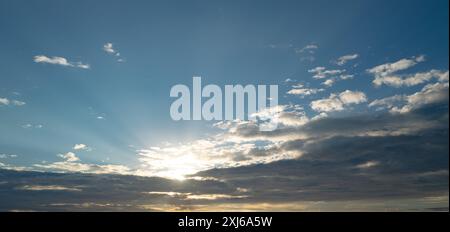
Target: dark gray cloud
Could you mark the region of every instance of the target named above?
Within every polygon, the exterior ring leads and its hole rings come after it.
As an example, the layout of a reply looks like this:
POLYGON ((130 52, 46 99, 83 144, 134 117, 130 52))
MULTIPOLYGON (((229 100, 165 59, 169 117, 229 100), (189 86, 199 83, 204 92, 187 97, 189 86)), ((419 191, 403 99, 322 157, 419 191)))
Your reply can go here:
MULTIPOLYGON (((285 141, 278 147, 266 150, 254 149, 245 156, 262 156, 283 151, 301 151, 302 156, 293 160, 284 160, 271 163, 220 169, 213 169, 194 174, 198 178, 180 181, 154 177, 70 173, 66 174, 39 172, 0 170, 0 211, 15 210, 48 210, 52 211, 65 210, 125 211, 154 210, 206 210, 202 206, 214 207, 219 210, 234 204, 240 205, 234 210, 251 209, 260 204, 269 204, 268 208, 256 208, 269 211, 279 203, 284 210, 302 210, 302 204, 308 205, 313 211, 320 202, 325 202, 327 206, 340 210, 350 210, 355 208, 341 208, 358 206, 360 210, 380 210, 391 207, 398 207, 402 210, 437 210, 448 209, 448 190, 449 138, 448 103, 430 106, 405 114, 390 114, 364 115, 342 118, 329 118, 313 121, 301 127, 284 129, 264 135, 268 138, 284 133, 302 133, 308 135, 304 138, 285 141)), ((245 159, 242 155, 236 153, 236 159, 245 159)), ((240 136, 249 136, 253 133, 241 133, 240 136)))

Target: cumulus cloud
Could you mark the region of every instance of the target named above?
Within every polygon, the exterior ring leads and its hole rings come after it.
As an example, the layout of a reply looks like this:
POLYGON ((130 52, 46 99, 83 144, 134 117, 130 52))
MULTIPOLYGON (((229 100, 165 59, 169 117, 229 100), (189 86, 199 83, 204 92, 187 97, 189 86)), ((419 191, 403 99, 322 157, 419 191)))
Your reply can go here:
POLYGON ((433 79, 436 79, 441 82, 448 82, 449 76, 449 71, 431 70, 427 72, 422 72, 410 75, 398 75, 380 76, 376 77, 372 82, 377 86, 386 85, 394 87, 399 87, 406 86, 408 87, 418 85, 429 81, 433 79))
POLYGON ((427 105, 439 103, 444 102, 448 102, 449 88, 449 82, 440 83, 442 82, 438 82, 433 84, 428 84, 419 91, 413 94, 409 95, 396 95, 372 101, 369 105, 369 107, 376 107, 380 110, 385 109, 389 109, 393 113, 407 113, 420 108, 427 105))
POLYGON ((367 101, 367 97, 363 92, 346 90, 347 91, 342 92, 339 94, 331 94, 328 98, 312 101, 309 106, 314 110, 318 112, 325 112, 340 111, 344 110, 346 105, 359 104, 367 101))
POLYGON ((79 158, 72 152, 68 152, 64 154, 59 154, 58 156, 64 159, 68 162, 74 162, 79 161, 79 158))
MULTIPOLYGON (((69 174, 0 170, 0 210, 97 210, 150 210, 202 210, 207 205, 209 209, 272 210, 322 210, 326 209, 371 210, 423 210, 448 207, 448 100, 436 105, 427 101, 418 108, 402 114, 382 113, 334 118, 328 117, 315 120, 305 120, 301 124, 287 123, 275 131, 261 132, 249 122, 222 122, 225 131, 219 135, 185 144, 169 144, 159 147, 152 147, 145 151, 140 151, 143 164, 142 171, 171 171, 170 177, 183 174, 188 176, 181 182, 168 178, 119 175, 111 175, 111 170, 106 167, 67 161, 51 163, 40 170, 55 171, 57 167, 64 172, 79 172, 69 174), (200 172, 189 170, 205 163, 215 164, 200 172), (58 191, 57 195, 48 195, 48 191, 58 191), (265 162, 252 162, 262 158, 266 157, 265 162), (83 191, 69 191, 70 187, 83 191)), ((360 102, 362 97, 354 92, 344 92, 335 95, 342 104, 360 102)), ((289 120, 299 119, 305 116, 299 106, 284 106, 280 113, 289 113, 289 120)), ((128 169, 123 174, 137 174, 128 169)))
POLYGON ((423 55, 421 56, 409 58, 405 58, 392 63, 388 63, 380 65, 377 66, 367 70, 370 73, 376 76, 386 76, 393 73, 403 70, 407 69, 414 66, 420 62, 421 62, 425 61, 425 57, 423 55))
POLYGON ((345 55, 340 57, 336 60, 336 64, 340 66, 345 65, 347 62, 358 58, 360 56, 357 54, 348 54, 350 55, 345 55))
POLYGON ((410 68, 425 60, 425 56, 417 56, 419 57, 405 58, 393 63, 388 63, 381 65, 375 67, 367 70, 367 72, 374 75, 375 78, 372 83, 376 86, 380 86, 385 85, 395 87, 400 87, 404 86, 408 87, 417 85, 425 83, 430 81, 434 79, 440 82, 448 82, 449 78, 449 71, 444 71, 432 69, 432 70, 425 72, 419 72, 412 74, 397 74, 397 72, 410 68))
POLYGON ((90 67, 90 65, 79 62, 69 62, 66 58, 62 57, 55 56, 51 57, 48 57, 44 55, 38 55, 33 57, 35 63, 46 63, 56 65, 71 67, 75 67, 85 69, 89 69, 90 67))

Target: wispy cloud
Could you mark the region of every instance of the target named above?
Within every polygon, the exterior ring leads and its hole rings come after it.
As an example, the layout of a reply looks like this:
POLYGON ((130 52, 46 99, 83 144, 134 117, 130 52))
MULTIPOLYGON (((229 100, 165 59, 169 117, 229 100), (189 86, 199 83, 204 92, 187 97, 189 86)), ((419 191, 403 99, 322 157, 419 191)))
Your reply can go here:
POLYGON ((325 67, 319 66, 312 69, 308 70, 309 73, 313 73, 314 74, 313 78, 318 79, 323 79, 331 76, 335 76, 341 74, 345 72, 345 70, 337 69, 327 70, 325 67))
POLYGON ((63 66, 70 67, 75 67, 83 69, 89 69, 90 67, 90 65, 89 64, 85 64, 81 62, 71 62, 69 61, 65 58, 56 56, 50 57, 43 55, 36 55, 38 56, 34 56, 33 60, 37 63, 46 63, 50 64, 63 66))
POLYGON ((345 55, 338 58, 335 62, 337 65, 342 66, 346 64, 347 62, 358 58, 360 56, 357 54, 348 54, 350 55, 345 55))
POLYGON ((11 100, 7 98, 0 98, 0 105, 7 105, 22 106, 26 105, 26 102, 18 100, 11 100))
POLYGON ((115 56, 116 58, 117 56, 117 62, 125 62, 125 59, 122 57, 120 52, 116 50, 113 46, 113 43, 108 42, 103 45, 103 50, 107 53, 115 56))

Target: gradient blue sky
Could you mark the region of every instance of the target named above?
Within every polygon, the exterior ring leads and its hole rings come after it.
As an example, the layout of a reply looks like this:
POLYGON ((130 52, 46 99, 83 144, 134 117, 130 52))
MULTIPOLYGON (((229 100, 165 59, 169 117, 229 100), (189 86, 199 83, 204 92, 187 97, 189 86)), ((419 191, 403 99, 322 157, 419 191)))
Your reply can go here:
POLYGON ((56 155, 74 152, 84 163, 124 165, 132 169, 141 167, 138 150, 161 146, 165 143, 187 143, 215 135, 221 131, 212 126, 213 122, 171 121, 168 108, 173 100, 169 96, 170 87, 177 84, 191 85, 193 76, 202 76, 204 84, 279 84, 279 101, 280 105, 299 104, 309 119, 321 113, 310 108, 311 101, 328 98, 331 93, 340 93, 346 90, 361 91, 366 95, 366 104, 355 104, 348 110, 327 113, 332 117, 340 117, 373 114, 379 111, 367 105, 375 100, 395 95, 411 95, 421 90, 426 83, 405 87, 373 86, 374 76, 366 71, 378 65, 424 56, 425 60, 411 66, 403 74, 411 74, 434 70, 448 71, 449 56, 448 1, 385 0, 369 1, 141 1, 42 1, 2 0, 0 4, 0 98, 9 100, 10 104, 0 104, 0 154, 8 155, 0 162, 11 167, 27 167, 37 169, 33 165, 57 162, 62 159, 56 155), (316 67, 324 67, 328 70, 342 70, 354 76, 351 80, 339 80, 330 87, 325 86, 308 71, 316 67), (64 57, 75 66, 79 62, 90 65, 89 69, 35 62, 34 57, 39 55, 64 57), (320 92, 303 98, 286 93, 300 83, 309 88, 323 88, 320 92), (340 66, 335 62, 340 56, 358 54, 357 58, 340 66), (112 43, 115 54, 110 54, 102 48, 107 43, 112 43), (74 144, 85 144, 91 149, 73 150, 74 144), (27 103, 23 105, 13 103, 14 100, 27 103), (315 48, 305 49, 312 44, 315 48), (284 82, 288 78, 295 81, 284 82))

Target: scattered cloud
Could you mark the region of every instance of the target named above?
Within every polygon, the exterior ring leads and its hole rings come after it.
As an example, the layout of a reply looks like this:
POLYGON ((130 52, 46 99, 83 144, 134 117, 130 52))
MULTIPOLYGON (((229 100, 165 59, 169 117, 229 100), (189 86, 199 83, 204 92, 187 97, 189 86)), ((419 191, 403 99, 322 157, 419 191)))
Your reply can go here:
POLYGON ((345 72, 345 70, 335 69, 331 70, 327 70, 325 67, 319 66, 312 69, 308 70, 309 73, 313 73, 314 74, 313 78, 318 79, 323 79, 331 76, 335 76, 341 74, 345 72))
POLYGON ((314 44, 309 44, 302 48, 299 48, 295 49, 295 52, 298 53, 305 53, 314 54, 317 49, 319 48, 318 45, 314 44))
POLYGON ((64 154, 59 154, 58 156, 64 159, 68 162, 75 162, 81 160, 72 152, 68 152, 64 154))
POLYGON ((44 55, 36 55, 38 56, 34 56, 34 62, 39 63, 46 63, 56 65, 71 67, 75 67, 85 69, 89 69, 90 67, 90 65, 88 64, 84 64, 80 62, 69 62, 66 58, 62 57, 55 56, 51 57, 48 57, 44 55))
POLYGON ((369 105, 369 107, 377 107, 378 110, 387 109, 393 113, 408 113, 412 111, 420 108, 427 105, 440 103, 444 102, 448 102, 449 96, 449 82, 442 83, 438 82, 433 84, 428 84, 419 91, 413 94, 409 95, 396 95, 372 101, 369 105))
POLYGON ((90 147, 85 144, 75 144, 73 147, 74 150, 79 150, 90 151, 91 149, 90 147))
POLYGON ((316 44, 309 44, 301 48, 296 48, 294 52, 300 56, 300 61, 306 61, 311 62, 315 61, 315 56, 316 50, 320 47, 316 44))
POLYGON ((43 125, 41 124, 36 124, 26 123, 28 124, 23 124, 21 127, 25 129, 39 129, 43 128, 43 125))
POLYGON ((338 58, 335 62, 337 65, 342 66, 346 64, 347 62, 358 58, 360 56, 357 54, 348 54, 350 55, 345 55, 338 58))
POLYGON ((0 105, 9 105, 10 103, 9 99, 5 98, 0 98, 0 105))
POLYGON ((22 106, 26 105, 26 102, 25 102, 18 100, 11 100, 7 98, 0 98, 0 105, 7 105, 22 106))
POLYGON ((342 92, 339 94, 331 94, 328 98, 324 99, 316 100, 311 102, 310 105, 312 109, 318 112, 325 112, 340 111, 344 110, 346 105, 359 104, 367 101, 367 97, 363 92, 346 90, 346 91, 342 92))
POLYGON ((397 75, 381 76, 374 78, 373 83, 377 86, 386 85, 394 87, 399 87, 406 86, 408 87, 417 85, 422 84, 431 80, 436 79, 441 82, 448 82, 449 76, 449 71, 431 70, 427 72, 422 72, 410 75, 397 75))
POLYGON ((113 46, 113 43, 107 42, 109 43, 104 44, 103 46, 103 50, 109 54, 114 55, 116 58, 117 56, 117 62, 125 62, 125 59, 122 57, 120 52, 116 50, 113 46))
POLYGON ((103 50, 108 53, 111 54, 116 54, 116 52, 113 47, 113 44, 111 43, 107 43, 103 45, 103 50))
MULTIPOLYGON (((324 91, 324 89, 310 88, 303 88, 299 87, 301 88, 294 88, 288 91, 287 94, 293 95, 297 95, 301 97, 317 94, 318 93, 324 91)), ((295 87, 294 85, 293 87, 295 87)))
POLYGON ((446 71, 437 70, 433 69, 429 71, 425 72, 419 72, 412 74, 397 74, 397 72, 408 69, 416 65, 421 62, 425 62, 425 58, 423 55, 417 57, 405 58, 393 63, 389 63, 383 64, 367 70, 367 72, 374 75, 375 79, 373 80, 373 84, 378 87, 384 85, 395 87, 400 87, 404 86, 408 87, 417 85, 425 83, 435 79, 440 82, 448 82, 449 78, 449 74, 448 70, 446 71))

